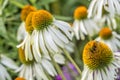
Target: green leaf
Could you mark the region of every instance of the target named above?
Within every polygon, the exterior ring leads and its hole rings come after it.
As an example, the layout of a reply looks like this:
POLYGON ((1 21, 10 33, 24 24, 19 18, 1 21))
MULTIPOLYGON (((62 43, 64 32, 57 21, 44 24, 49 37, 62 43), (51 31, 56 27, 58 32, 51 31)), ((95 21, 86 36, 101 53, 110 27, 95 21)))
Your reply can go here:
POLYGON ((72 20, 72 17, 61 16, 59 15, 54 15, 56 19, 68 21, 72 20))
POLYGON ((55 0, 40 0, 39 6, 40 5, 44 5, 57 1, 55 0))
POLYGON ((20 8, 23 8, 24 6, 24 5, 20 3, 16 0, 10 0, 10 2, 20 8))
POLYGON ((7 33, 6 29, 4 25, 4 22, 0 16, 0 35, 4 37, 7 37, 7 33))

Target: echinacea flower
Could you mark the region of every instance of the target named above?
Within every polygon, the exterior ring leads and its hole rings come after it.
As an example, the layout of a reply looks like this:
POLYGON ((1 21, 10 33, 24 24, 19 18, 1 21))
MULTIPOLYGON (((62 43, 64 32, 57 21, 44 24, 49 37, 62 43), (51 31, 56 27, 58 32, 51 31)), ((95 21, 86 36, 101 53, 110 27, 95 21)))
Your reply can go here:
POLYGON ((82 73, 82 77, 81 80, 114 80, 117 76, 116 77, 118 70, 119 67, 120 69, 120 54, 119 52, 115 52, 113 53, 111 49, 105 44, 101 42, 97 41, 92 41, 88 42, 84 48, 83 55, 84 69, 82 73))
POLYGON ((115 32, 111 30, 107 27, 104 27, 104 29, 103 27, 99 33, 99 37, 95 39, 98 41, 104 42, 106 44, 112 49, 110 50, 117 51, 120 49, 120 44, 119 46, 120 42, 120 35, 115 32))
POLYGON ((28 28, 26 25, 27 28, 26 27, 27 32, 31 32, 31 33, 31 35, 28 39, 26 36, 25 40, 17 47, 23 47, 23 50, 25 47, 25 56, 27 60, 32 60, 34 55, 35 60, 38 62, 40 61, 43 54, 48 56, 49 54, 47 53, 53 53, 53 55, 57 53, 60 53, 61 51, 65 46, 65 45, 69 43, 72 38, 71 32, 72 30, 69 24, 65 22, 58 20, 55 19, 50 13, 45 10, 39 10, 35 12, 33 12, 33 15, 29 16, 29 14, 26 20, 26 24, 27 26, 28 24, 28 28), (32 33, 31 30, 32 29, 33 32, 32 33), (32 52, 31 50, 32 47, 32 52))
POLYGON ((75 20, 73 24, 73 29, 76 37, 79 41, 79 39, 84 40, 85 39, 85 35, 87 35, 91 37, 95 35, 95 33, 96 35, 99 30, 99 28, 96 24, 92 19, 87 19, 88 11, 87 13, 87 8, 85 6, 81 6, 77 8, 76 8, 74 12, 74 16, 75 20))
MULTIPOLYGON (((35 80, 33 79, 38 80, 49 80, 48 75, 53 76, 53 77, 57 75, 57 73, 51 61, 52 60, 50 60, 44 56, 42 57, 40 62, 36 62, 33 58, 33 60, 26 60, 25 57, 25 53, 23 49, 21 48, 19 48, 19 57, 22 63, 23 63, 20 67, 20 68, 15 71, 18 72, 19 72, 19 77, 25 78, 25 80, 35 80)), ((58 56, 54 56, 55 61, 59 63, 60 64, 64 64, 64 60, 63 56, 59 55, 58 56)))
POLYGON ((114 16, 116 14, 120 14, 120 7, 119 9, 120 5, 120 0, 92 0, 89 7, 88 12, 88 18, 93 17, 97 17, 95 18, 99 19, 103 16, 104 12, 106 12, 110 13, 110 15, 114 16))
POLYGON ((14 70, 18 68, 17 65, 13 62, 14 61, 2 54, 0 54, 0 80, 12 80, 11 76, 10 75, 7 71, 6 67, 10 69, 14 70))
POLYGON ((21 11, 21 15, 20 16, 22 21, 18 29, 17 34, 17 39, 19 42, 23 41, 25 37, 27 34, 26 30, 25 29, 25 22, 27 17, 29 13, 34 12, 37 10, 36 8, 30 5, 26 5, 26 7, 25 5, 21 11))

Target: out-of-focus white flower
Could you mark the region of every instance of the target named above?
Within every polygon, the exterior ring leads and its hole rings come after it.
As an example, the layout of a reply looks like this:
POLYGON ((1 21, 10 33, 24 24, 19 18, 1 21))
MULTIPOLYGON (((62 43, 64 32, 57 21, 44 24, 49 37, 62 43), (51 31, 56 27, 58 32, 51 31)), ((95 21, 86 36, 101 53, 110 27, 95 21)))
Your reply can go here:
POLYGON ((97 17, 95 18, 100 19, 103 15, 106 10, 109 14, 110 12, 110 15, 114 16, 116 14, 120 14, 120 7, 119 9, 120 5, 120 0, 92 0, 89 7, 88 12, 88 18, 93 17, 97 17))
POLYGON ((87 19, 87 13, 88 15, 86 7, 82 6, 81 6, 77 8, 76 7, 74 14, 74 16, 75 20, 73 24, 73 28, 75 35, 78 40, 80 39, 84 40, 85 39, 85 35, 89 35, 91 37, 98 33, 98 32, 100 29, 101 28, 97 26, 95 22, 91 19, 87 19))
MULTIPOLYGON (((40 80, 49 80, 48 76, 45 74, 48 74, 54 77, 55 75, 56 77, 57 73, 51 61, 51 59, 49 59, 45 56, 42 57, 40 62, 36 62, 35 60, 30 60, 26 61, 25 56, 24 50, 21 49, 23 48, 19 48, 19 56, 22 63, 23 63, 19 69, 18 68, 16 72, 19 72, 19 77, 25 78, 27 80, 35 80, 33 79, 40 80)), ((59 54, 55 54, 57 55, 53 56, 54 60, 58 63, 60 64, 64 64, 65 60, 63 56, 59 54)))
POLYGON ((25 5, 21 11, 21 17, 20 15, 22 22, 19 27, 17 33, 17 40, 20 42, 24 40, 26 35, 27 35, 26 29, 25 25, 26 27, 25 22, 27 17, 29 13, 37 11, 36 10, 36 8, 30 5, 26 5, 26 7, 25 5))
POLYGON ((112 49, 110 50, 117 51, 120 49, 120 44, 119 46, 120 42, 120 35, 115 32, 111 30, 107 27, 106 27, 102 29, 101 30, 99 34, 99 37, 95 39, 98 41, 104 42, 106 44, 112 49))
POLYGON ((27 35, 25 28, 25 24, 26 23, 22 22, 19 27, 17 33, 17 40, 20 42, 24 40, 26 35, 27 35))
POLYGON ((113 53, 111 49, 105 44, 101 42, 95 41, 91 41, 87 43, 84 49, 83 54, 84 69, 82 73, 82 77, 81 80, 115 80, 115 78, 117 78, 118 67, 119 69, 120 67, 120 54, 119 52, 115 53, 113 53))
POLYGON ((6 67, 14 70, 19 68, 18 67, 10 58, 9 58, 2 54, 0 54, 0 80, 12 80, 11 76, 10 75, 7 71, 6 67))
POLYGON ((101 19, 95 19, 95 22, 101 27, 106 26, 104 25, 108 25, 111 30, 118 28, 117 27, 117 23, 115 19, 116 18, 108 14, 104 15, 103 16, 101 19))

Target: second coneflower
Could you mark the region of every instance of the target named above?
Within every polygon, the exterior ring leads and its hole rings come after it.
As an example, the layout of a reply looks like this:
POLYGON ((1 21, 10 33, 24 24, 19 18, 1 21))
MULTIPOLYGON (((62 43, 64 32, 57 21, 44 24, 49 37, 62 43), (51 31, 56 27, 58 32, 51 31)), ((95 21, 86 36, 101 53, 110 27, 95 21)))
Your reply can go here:
POLYGON ((21 11, 21 15, 20 16, 22 21, 18 29, 17 34, 17 39, 19 42, 23 41, 27 34, 26 30, 25 29, 25 23, 26 19, 29 14, 29 13, 34 12, 37 10, 36 8, 30 5, 27 5, 23 7, 21 11))
MULTIPOLYGON (((47 59, 46 56, 42 56, 41 61, 40 62, 36 62, 33 58, 33 60, 26 60, 25 54, 26 54, 24 50, 21 48, 19 48, 19 57, 22 63, 24 63, 20 66, 21 67, 17 69, 16 72, 19 72, 19 77, 15 79, 18 80, 16 79, 20 80, 18 79, 22 80, 21 79, 25 80, 23 79, 28 80, 35 80, 33 79, 38 80, 49 80, 49 77, 52 76, 53 77, 57 75, 57 72, 52 63, 50 59, 49 61, 48 57, 47 59)), ((57 55, 53 56, 56 62, 59 62, 57 63, 62 64, 62 61, 64 62, 64 58, 60 55, 57 55), (59 61, 60 59, 61 61, 59 61)))
POLYGON ((115 80, 117 73, 119 67, 120 69, 120 53, 116 52, 118 53, 113 53, 111 49, 105 44, 101 42, 95 41, 92 41, 88 42, 84 48, 83 55, 84 69, 82 73, 82 77, 81 80, 115 80))
POLYGON ((98 41, 101 41, 108 45, 111 49, 111 50, 116 51, 118 51, 120 48, 120 44, 119 46, 120 42, 120 35, 115 32, 111 30, 107 27, 104 27, 104 29, 103 27, 99 33, 99 37, 95 39, 98 41))
POLYGON ((96 33, 97 35, 97 33, 99 30, 99 28, 96 24, 92 19, 87 19, 87 13, 88 15, 87 8, 85 6, 81 6, 77 8, 76 8, 74 12, 74 18, 75 20, 73 24, 73 27, 75 35, 78 40, 80 39, 84 40, 85 39, 85 35, 88 35, 90 37, 94 36, 96 33))

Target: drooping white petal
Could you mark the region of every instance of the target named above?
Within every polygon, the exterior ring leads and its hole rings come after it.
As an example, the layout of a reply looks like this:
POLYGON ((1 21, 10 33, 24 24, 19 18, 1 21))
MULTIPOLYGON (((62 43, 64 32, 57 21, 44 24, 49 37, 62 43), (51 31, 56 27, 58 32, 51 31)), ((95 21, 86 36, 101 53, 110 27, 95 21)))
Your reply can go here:
POLYGON ((66 43, 69 43, 69 41, 66 36, 57 29, 56 29, 52 27, 49 28, 56 34, 56 35, 59 39, 66 43))
POLYGON ((73 28, 74 32, 75 35, 78 40, 80 39, 79 32, 80 28, 79 21, 77 20, 75 20, 73 24, 73 28))
POLYGON ((63 54, 55 54, 54 57, 55 61, 60 64, 64 64, 65 62, 65 58, 61 55, 63 54))
POLYGON ((41 79, 45 80, 48 80, 47 76, 46 76, 44 71, 41 65, 39 64, 35 64, 34 67, 36 68, 34 68, 36 76, 37 76, 37 80, 43 80, 41 79))
POLYGON ((42 32, 40 30, 39 39, 39 44, 42 51, 45 55, 48 55, 48 51, 45 45, 45 41, 43 37, 44 36, 42 32))
POLYGON ((9 58, 3 55, 0 55, 1 57, 1 63, 8 67, 9 68, 14 69, 14 70, 18 68, 18 66, 14 63, 16 62, 14 62, 9 58))
POLYGON ((10 80, 12 80, 10 76, 4 67, 0 64, 0 72, 1 76, 0 74, 1 77, 0 78, 2 78, 2 80, 7 80, 5 79, 10 80))
MULTIPOLYGON (((59 27, 57 28, 61 29, 61 31, 65 33, 70 40, 72 40, 72 36, 69 31, 70 29, 66 27, 66 25, 65 24, 61 24, 61 22, 59 21, 55 21, 54 23, 56 27, 59 27)), ((63 22, 62 21, 62 23, 63 23, 63 22)))
POLYGON ((46 29, 44 32, 44 37, 46 42, 52 49, 52 50, 56 52, 56 53, 59 52, 57 45, 55 43, 52 38, 50 34, 46 29))
POLYGON ((23 40, 24 40, 24 39, 27 34, 25 28, 25 24, 26 23, 22 22, 19 27, 17 33, 17 39, 19 42, 23 40))
POLYGON ((51 76, 55 76, 57 74, 52 64, 48 61, 44 59, 42 61, 42 65, 44 68, 51 76), (48 65, 49 65, 49 66, 48 67, 48 65))
POLYGON ((49 29, 48 30, 48 31, 51 35, 55 43, 59 46, 63 48, 64 48, 65 43, 61 40, 49 29))

